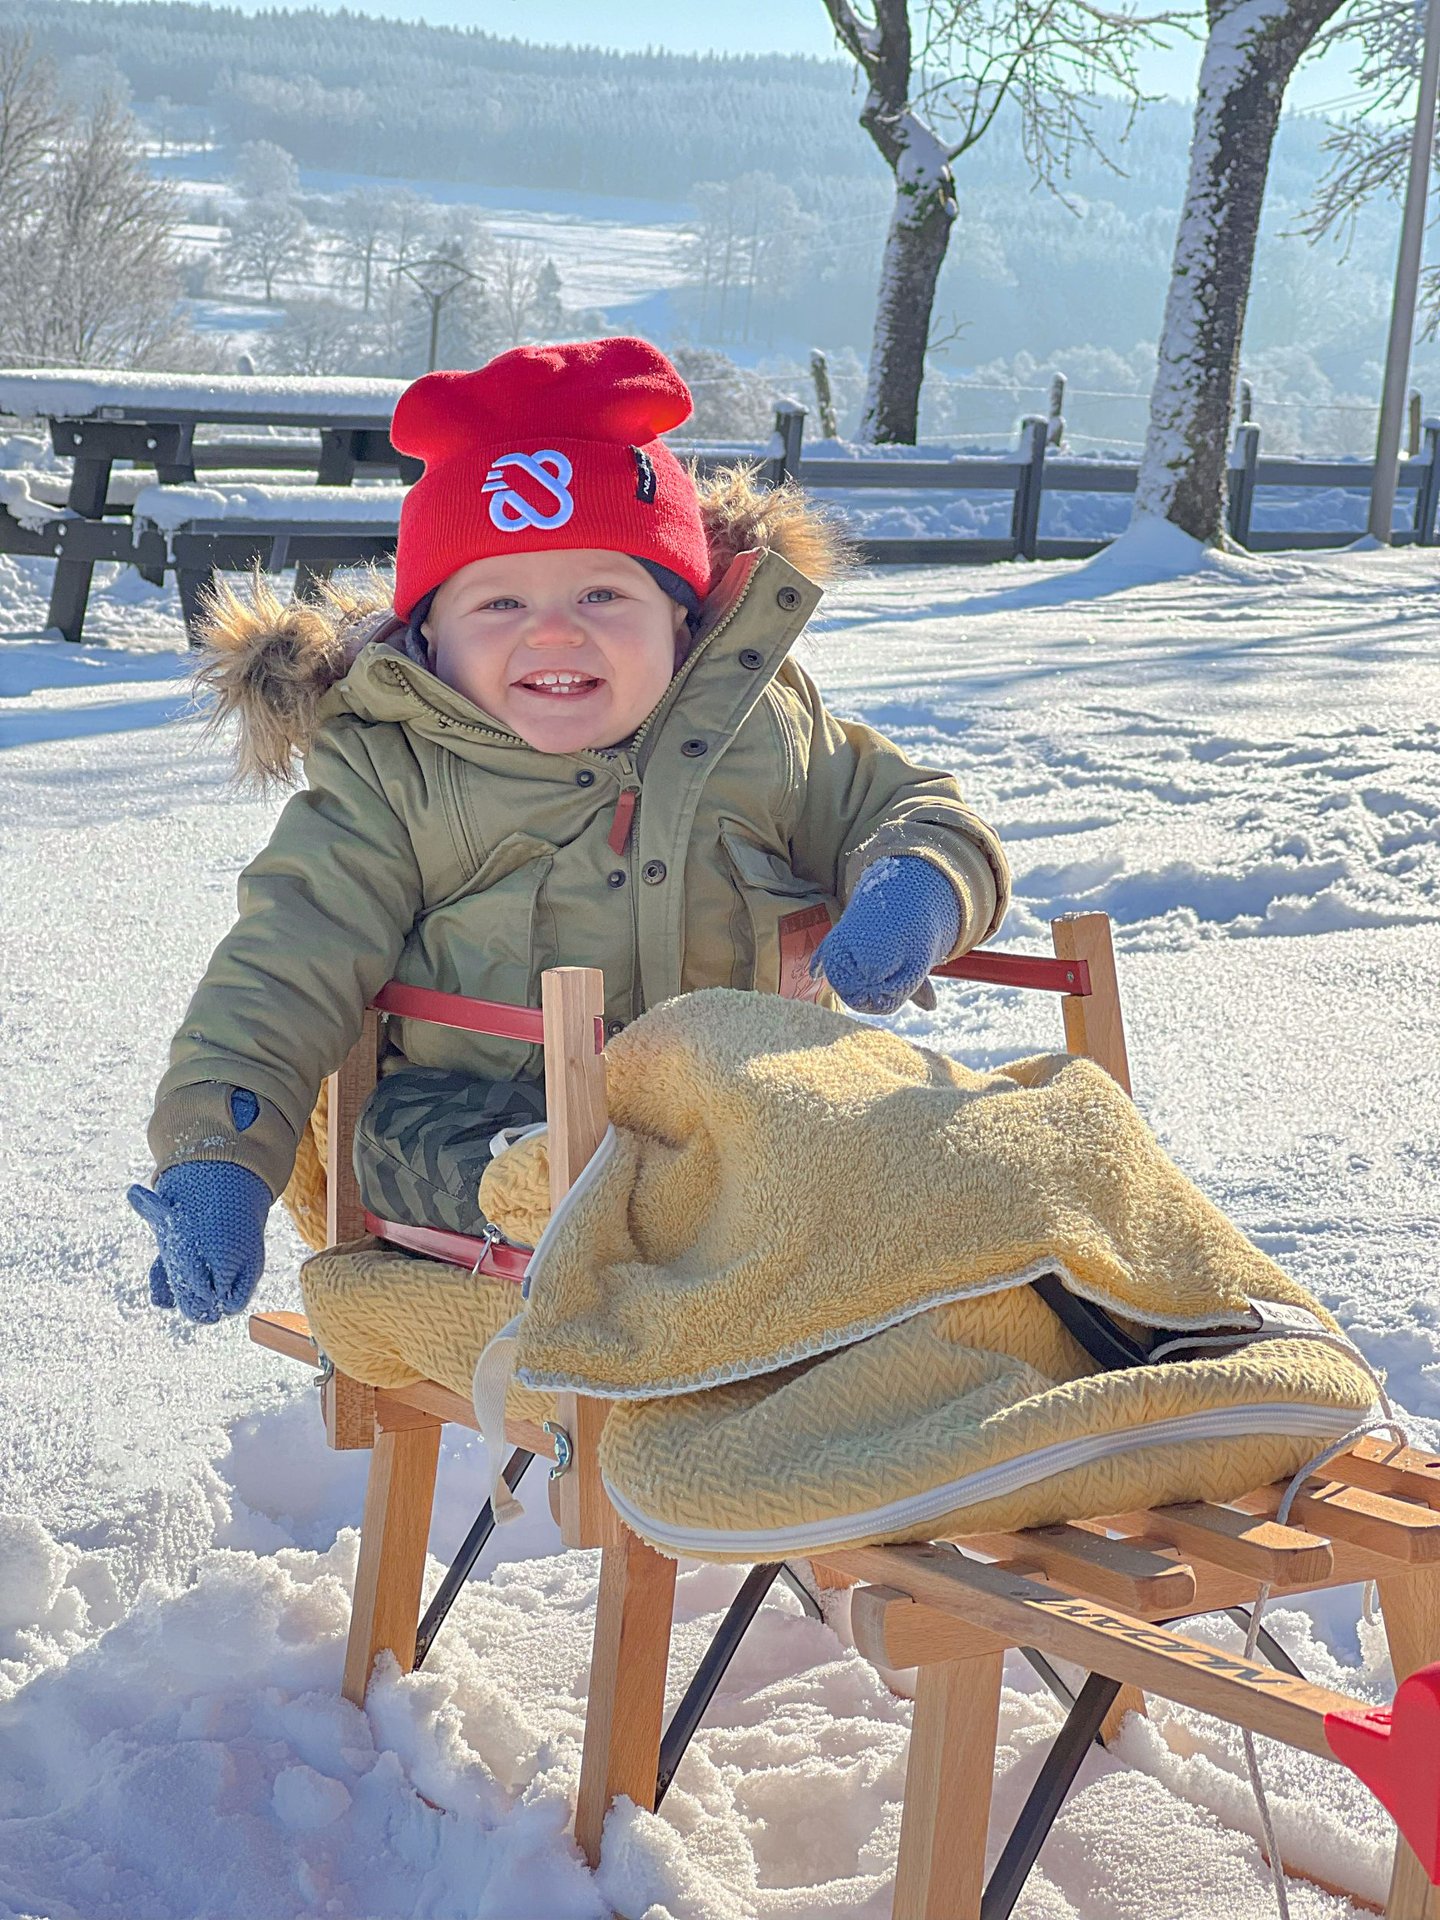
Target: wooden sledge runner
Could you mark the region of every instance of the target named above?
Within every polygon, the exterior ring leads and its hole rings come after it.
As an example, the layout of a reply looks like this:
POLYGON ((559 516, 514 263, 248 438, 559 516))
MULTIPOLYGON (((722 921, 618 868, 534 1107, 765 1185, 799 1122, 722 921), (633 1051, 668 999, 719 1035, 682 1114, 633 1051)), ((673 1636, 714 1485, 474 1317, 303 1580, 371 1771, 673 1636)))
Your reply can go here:
MULTIPOLYGON (((919 1668, 894 1905, 895 1920, 1006 1920, 1092 1740, 1151 1692, 1350 1765, 1399 1819, 1401 1831, 1385 1914, 1392 1920, 1440 1920, 1440 1666, 1440 1593, 1440 1460, 1366 1439, 1303 1490, 1285 1527, 1272 1519, 1285 1488, 1261 1488, 1230 1506, 1195 1503, 1064 1526, 979 1536, 961 1546, 883 1546, 830 1553, 811 1565, 824 1584, 853 1587, 852 1622, 859 1651, 882 1666, 919 1668), (1253 1606, 1262 1587, 1287 1596, 1375 1578, 1400 1688, 1392 1721, 1357 1701, 1306 1682, 1268 1635, 1261 1640, 1279 1666, 1246 1661, 1179 1634, 1164 1623, 1195 1614, 1253 1606), (982 1884, 1003 1657, 1007 1647, 1082 1665, 1089 1674, 992 1875, 982 1884)), ((550 1490, 566 1545, 601 1548, 602 1563, 575 1833, 593 1864, 608 1807, 622 1794, 649 1808, 658 1805, 746 1627, 782 1568, 753 1569, 667 1729, 662 1717, 677 1566, 628 1532, 606 1498, 596 1462, 606 1403, 563 1395, 545 1433, 507 1424, 516 1478, 533 1453, 559 1454, 550 1490)), ((490 1527, 487 1508, 416 1633, 440 1429, 447 1418, 475 1427, 470 1403, 434 1382, 383 1392, 334 1373, 324 1384, 327 1435, 334 1446, 373 1446, 343 1691, 361 1704, 376 1655, 389 1650, 405 1671, 419 1662, 490 1527)), ((1125 1041, 1107 917, 1092 913, 1053 921, 1055 961, 978 954, 940 970, 945 975, 1061 992, 1067 1049, 1093 1058, 1130 1091, 1125 1041)), ((605 1129, 604 1075, 594 1023, 603 1011, 603 983, 593 970, 559 969, 545 975, 543 1011, 553 1201, 560 1199, 597 1145, 605 1129)), ((345 1144, 376 1075, 374 1015, 358 1048, 332 1082, 328 1203, 332 1244, 366 1228, 345 1144)), ((250 1333, 263 1344, 314 1361, 319 1357, 301 1315, 255 1314, 250 1333)))

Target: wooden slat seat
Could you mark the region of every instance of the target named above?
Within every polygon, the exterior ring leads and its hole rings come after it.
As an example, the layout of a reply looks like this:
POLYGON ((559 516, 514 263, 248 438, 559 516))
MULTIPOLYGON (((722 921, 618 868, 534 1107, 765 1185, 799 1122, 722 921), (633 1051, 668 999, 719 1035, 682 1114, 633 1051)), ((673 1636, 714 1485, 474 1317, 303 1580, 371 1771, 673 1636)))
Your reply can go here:
POLYGON ((1161 1507, 1143 1513, 1109 1517, 1104 1524, 1138 1537, 1151 1547, 1169 1546, 1215 1569, 1235 1573, 1252 1580, 1280 1586, 1315 1585, 1324 1582, 1334 1570, 1332 1543, 1318 1534, 1260 1518, 1236 1508, 1200 1502, 1161 1507))
MULTIPOLYGON (((1440 1513, 1407 1498, 1340 1484, 1322 1478, 1309 1481, 1290 1506, 1290 1515, 1297 1523, 1368 1550, 1380 1560, 1415 1565, 1433 1565, 1440 1561, 1440 1513)), ((1257 1513, 1273 1513, 1287 1490, 1283 1482, 1244 1497, 1240 1504, 1257 1513)))
POLYGON ((1325 1474, 1347 1484, 1389 1494, 1440 1510, 1440 1457, 1386 1440, 1363 1438, 1344 1456, 1326 1465, 1325 1474))
POLYGON ((1192 1569, 1129 1539, 1114 1539, 1080 1526, 1066 1524, 1007 1533, 967 1537, 965 1544, 1003 1560, 1030 1565, 1058 1583, 1115 1605, 1176 1615, 1184 1612, 1195 1597, 1196 1583, 1192 1569))

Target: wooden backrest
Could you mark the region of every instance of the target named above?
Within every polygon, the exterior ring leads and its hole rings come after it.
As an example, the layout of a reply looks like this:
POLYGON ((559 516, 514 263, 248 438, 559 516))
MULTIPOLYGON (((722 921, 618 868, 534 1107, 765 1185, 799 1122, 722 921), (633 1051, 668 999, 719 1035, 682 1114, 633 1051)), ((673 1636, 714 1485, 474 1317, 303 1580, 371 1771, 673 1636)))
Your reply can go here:
POLYGON ((977 950, 935 969, 936 977, 1025 988, 1060 993, 1067 1051, 1092 1059, 1112 1075, 1127 1094, 1132 1091, 1108 915, 1097 912, 1060 916, 1050 921, 1055 960, 977 950))
MULTIPOLYGON (((550 1153, 552 1205, 558 1203, 593 1152, 606 1128, 603 1050, 604 983, 599 969, 560 967, 542 974, 542 1021, 550 1153)), ((327 1239, 332 1246, 364 1233, 364 1210, 353 1162, 354 1127, 377 1082, 380 1032, 377 1005, 364 1013, 361 1032, 349 1055, 328 1081, 327 1175, 327 1239)), ((407 1018, 461 1026, 470 1031, 505 1033, 513 1030, 515 1009, 462 996, 411 992, 428 1011, 404 1010, 407 1018), (447 1018, 447 1004, 456 1010, 456 1018, 447 1018)), ((389 987, 376 1000, 384 1002, 389 987)))
POLYGON ((1052 940, 1057 959, 1087 964, 1089 995, 1066 994, 1061 1001, 1067 1052, 1089 1057, 1106 1070, 1129 1095, 1132 1091, 1129 1064, 1109 916, 1099 912, 1061 916, 1051 921, 1052 940))

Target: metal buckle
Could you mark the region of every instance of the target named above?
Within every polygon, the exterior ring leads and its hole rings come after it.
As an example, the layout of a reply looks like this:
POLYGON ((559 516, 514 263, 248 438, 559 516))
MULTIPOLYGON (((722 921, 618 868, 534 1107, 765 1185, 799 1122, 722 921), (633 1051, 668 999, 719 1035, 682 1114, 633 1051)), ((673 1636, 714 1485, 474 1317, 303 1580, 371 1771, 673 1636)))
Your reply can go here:
POLYGON ((470 1271, 470 1277, 475 1277, 479 1275, 483 1261, 489 1251, 503 1239, 503 1235, 497 1226, 487 1222, 479 1237, 485 1244, 470 1271))
POLYGON ((554 1481, 568 1471, 573 1461, 573 1444, 567 1431, 553 1421, 547 1420, 542 1423, 543 1431, 555 1441, 555 1462, 549 1471, 549 1480, 554 1481))

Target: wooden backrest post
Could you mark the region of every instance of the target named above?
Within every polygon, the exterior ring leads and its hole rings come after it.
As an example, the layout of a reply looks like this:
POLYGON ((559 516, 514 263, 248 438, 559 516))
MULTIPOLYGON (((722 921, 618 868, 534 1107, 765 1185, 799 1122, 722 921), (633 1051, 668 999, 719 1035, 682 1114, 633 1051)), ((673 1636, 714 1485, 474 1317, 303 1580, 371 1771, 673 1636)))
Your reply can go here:
MULTIPOLYGON (((552 1210, 557 1208, 601 1142, 608 1124, 604 1060, 598 1046, 604 1019, 604 977, 598 969, 564 967, 547 970, 542 977, 542 1008, 545 1026, 545 1083, 552 1210)), ((589 1396, 558 1395, 556 1420, 572 1442, 572 1462, 554 1483, 555 1502, 562 1538, 568 1547, 604 1546, 618 1538, 618 1519, 604 1493, 598 1466, 598 1446, 609 1404, 589 1396)))
MULTIPOLYGON (((357 1042, 336 1072, 329 1076, 326 1136, 326 1190, 327 1244, 332 1247, 359 1238, 364 1232, 363 1207, 353 1163, 353 1142, 357 1121, 377 1082, 378 1069, 379 1021, 374 1011, 366 1010, 357 1042)), ((375 1389, 337 1370, 323 1382, 322 1398, 327 1444, 339 1451, 371 1447, 375 1433, 375 1389)))
POLYGON ((364 1233, 363 1206, 353 1163, 353 1142, 358 1119, 378 1080, 379 1017, 367 1008, 358 1040, 337 1071, 329 1076, 326 1169, 327 1241, 331 1247, 359 1237, 364 1233))
POLYGON ((1106 1070, 1129 1095, 1132 1091, 1109 917, 1102 912, 1065 915, 1050 922, 1056 958, 1067 961, 1086 961, 1092 990, 1088 996, 1066 994, 1061 998, 1067 1051, 1090 1058, 1106 1070))

